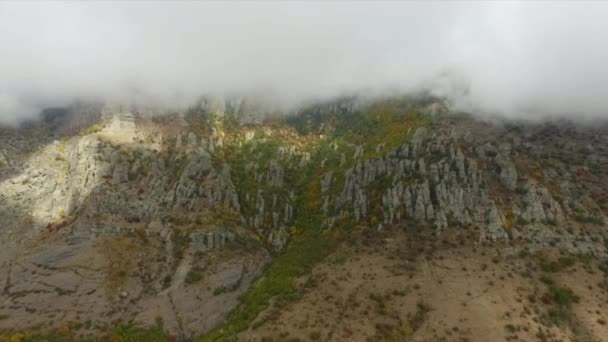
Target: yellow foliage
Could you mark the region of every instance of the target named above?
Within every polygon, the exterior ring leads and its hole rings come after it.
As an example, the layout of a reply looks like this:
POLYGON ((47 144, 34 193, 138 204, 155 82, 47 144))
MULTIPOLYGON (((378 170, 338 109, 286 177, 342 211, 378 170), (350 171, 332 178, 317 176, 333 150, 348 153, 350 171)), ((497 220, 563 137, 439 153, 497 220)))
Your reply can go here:
POLYGON ((80 132, 81 137, 82 136, 91 134, 99 132, 103 129, 103 126, 99 124, 96 124, 92 126, 87 128, 80 132))
POLYGON ((13 334, 10 338, 10 342, 22 342, 24 339, 25 335, 21 333, 15 333, 17 334, 13 334))
POLYGON ((409 341, 411 336, 414 332, 413 328, 408 324, 406 323, 407 324, 403 324, 399 327, 393 331, 393 339, 391 340, 395 341, 404 342, 409 341))
POLYGON ((71 331, 70 326, 67 324, 62 324, 59 328, 58 330, 60 334, 66 336, 64 335, 69 335, 71 331))
POLYGON ((507 209, 504 213, 505 213, 505 221, 503 224, 503 229, 506 231, 510 230, 513 224, 513 213, 511 209, 507 209))
POLYGON ((70 321, 69 325, 72 330, 78 330, 81 326, 81 325, 80 321, 76 320, 71 320, 73 321, 70 321))
POLYGON ((335 240, 339 240, 341 238, 342 234, 342 232, 340 230, 336 229, 334 230, 333 231, 332 238, 335 240))
POLYGON ((372 216, 370 220, 370 225, 373 227, 377 226, 379 222, 378 218, 376 216, 372 216))
POLYGON ((110 337, 110 342, 123 342, 125 341, 123 337, 118 335, 114 335, 110 337))

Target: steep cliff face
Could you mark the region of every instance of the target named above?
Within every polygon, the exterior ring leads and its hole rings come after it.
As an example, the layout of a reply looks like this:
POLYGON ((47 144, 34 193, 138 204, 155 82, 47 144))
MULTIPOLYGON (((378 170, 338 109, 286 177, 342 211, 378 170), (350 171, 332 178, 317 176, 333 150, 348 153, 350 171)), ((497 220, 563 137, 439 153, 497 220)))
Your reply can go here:
MULTIPOLYGON (((41 324, 50 329, 86 321, 85 327, 71 334, 85 334, 112 330, 116 321, 133 321, 148 327, 161 323, 164 331, 183 340, 199 336, 226 322, 211 334, 235 333, 248 327, 271 299, 290 297, 292 278, 306 272, 339 242, 351 235, 389 234, 393 231, 425 231, 439 239, 443 235, 463 231, 470 237, 466 244, 497 246, 512 254, 554 248, 573 255, 591 255, 602 260, 607 257, 604 222, 607 209, 606 171, 607 153, 606 127, 583 128, 567 122, 540 124, 504 122, 490 124, 462 114, 452 113, 437 99, 409 97, 370 102, 349 98, 319 104, 279 118, 259 119, 260 107, 243 100, 207 99, 183 113, 149 113, 143 109, 107 106, 88 116, 99 119, 76 134, 63 129, 71 116, 61 115, 62 130, 51 119, 22 129, 2 131, 0 155, 1 280, 0 328, 26 329, 41 324), (260 276, 268 263, 272 265, 254 288, 247 290, 260 276)), ((65 112, 83 111, 82 106, 65 112)))
POLYGON ((194 134, 179 133, 168 138, 154 126, 147 132, 139 127, 134 114, 113 112, 91 130, 32 148, 29 154, 14 153, 12 163, 3 170, 0 204, 3 282, 2 327, 13 328, 50 324, 49 316, 59 315, 62 322, 89 322, 88 330, 102 328, 117 319, 153 325, 158 318, 165 322, 167 331, 184 338, 198 336, 221 321, 237 302, 237 297, 253 280, 268 261, 268 253, 245 227, 229 166, 214 159, 194 134), (182 143, 182 135, 189 137, 182 143))
MULTIPOLYGON (((567 226, 575 225, 576 218, 565 215, 562 206, 545 186, 534 179, 523 178, 518 181, 518 172, 512 160, 512 142, 503 142, 496 146, 489 142, 475 146, 461 139, 447 126, 434 128, 432 134, 424 127, 417 129, 411 140, 380 156, 366 160, 356 159, 354 166, 344 171, 341 191, 332 195, 328 189, 333 179, 333 170, 325 174, 321 186, 328 225, 332 226, 336 221, 350 220, 356 223, 371 223, 380 231, 384 226, 402 223, 421 225, 426 224, 438 233, 448 227, 470 227, 479 230, 479 241, 515 240, 522 239, 545 245, 550 242, 549 236, 567 226), (546 231, 546 235, 539 240, 538 231, 546 231)), ((588 245, 576 247, 577 234, 563 233, 561 244, 572 252, 587 252, 588 245)), ((593 252, 597 255, 605 256, 604 247, 600 244, 593 252)), ((596 212, 598 223, 604 220, 602 210, 596 212)), ((558 193, 567 204, 574 199, 558 193)), ((583 209, 588 216, 590 209, 583 209)))

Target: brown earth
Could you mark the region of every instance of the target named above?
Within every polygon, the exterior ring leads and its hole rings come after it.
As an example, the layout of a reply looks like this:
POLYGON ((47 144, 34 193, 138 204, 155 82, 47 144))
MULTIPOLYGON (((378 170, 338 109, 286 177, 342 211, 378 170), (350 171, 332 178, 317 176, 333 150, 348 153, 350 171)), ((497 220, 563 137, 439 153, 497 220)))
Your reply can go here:
POLYGON ((432 242, 424 238, 409 239, 401 232, 366 245, 362 243, 345 244, 313 270, 311 274, 297 281, 304 294, 299 300, 288 303, 275 303, 262 314, 252 328, 239 336, 239 341, 284 341, 288 340, 357 341, 602 341, 608 340, 606 275, 598 269, 594 261, 576 259, 573 265, 554 272, 543 271, 539 265, 539 255, 545 255, 548 261, 558 257, 554 251, 522 252, 513 247, 465 246, 451 243, 457 240, 458 234, 444 235, 432 242), (552 279, 555 287, 570 287, 579 300, 563 307, 548 298, 549 286, 546 279, 552 279), (550 318, 549 311, 558 309, 564 312, 562 320, 550 318))

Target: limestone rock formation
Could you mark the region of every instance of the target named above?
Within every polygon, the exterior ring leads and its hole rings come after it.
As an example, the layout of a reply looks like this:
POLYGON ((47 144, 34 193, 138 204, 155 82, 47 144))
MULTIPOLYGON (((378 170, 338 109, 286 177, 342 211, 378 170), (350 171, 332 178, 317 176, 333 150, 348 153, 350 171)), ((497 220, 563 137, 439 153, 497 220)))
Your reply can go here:
POLYGON ((3 289, 0 307, 0 329, 51 324, 46 317, 58 315, 67 319, 92 320, 91 330, 120 321, 134 321, 152 326, 159 316, 168 332, 181 339, 192 339, 221 324, 273 257, 283 255, 293 241, 302 243, 313 231, 316 239, 338 238, 361 231, 382 236, 412 228, 430 233, 435 243, 451 232, 466 232, 471 244, 490 244, 498 249, 524 245, 526 249, 557 248, 564 253, 608 256, 602 235, 606 218, 606 152, 605 127, 573 129, 569 124, 493 126, 469 117, 452 116, 440 102, 420 107, 408 102, 385 113, 362 100, 348 98, 315 105, 266 126, 254 113, 273 113, 252 99, 204 97, 187 112, 174 114, 149 113, 142 107, 114 105, 82 107, 46 112, 46 118, 36 127, 0 130, 0 279, 3 289), (83 113, 82 132, 71 132, 60 125, 83 113))

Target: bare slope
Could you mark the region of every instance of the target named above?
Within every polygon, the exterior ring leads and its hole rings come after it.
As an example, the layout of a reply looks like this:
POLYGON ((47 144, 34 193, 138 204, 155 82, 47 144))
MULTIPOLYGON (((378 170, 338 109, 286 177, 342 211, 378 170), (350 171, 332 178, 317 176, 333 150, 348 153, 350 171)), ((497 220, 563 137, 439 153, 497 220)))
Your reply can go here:
POLYGON ((0 253, 0 327, 3 337, 21 336, 34 341, 48 333, 60 340, 124 338, 154 340, 289 338, 333 340, 345 339, 484 340, 490 338, 601 340, 604 335, 602 309, 583 305, 605 301, 605 275, 596 268, 606 268, 607 154, 606 126, 585 127, 562 121, 544 123, 484 122, 462 113, 451 113, 441 101, 423 95, 364 102, 352 97, 316 104, 290 116, 250 121, 252 112, 216 101, 203 101, 182 113, 149 113, 144 109, 106 106, 95 112, 93 107, 76 107, 62 113, 60 126, 52 118, 19 130, 2 130, 0 158, 0 237, 3 247, 0 253), (85 108, 89 119, 70 124, 85 108))

